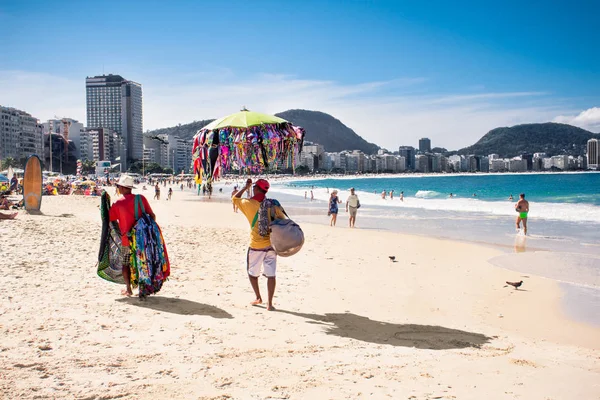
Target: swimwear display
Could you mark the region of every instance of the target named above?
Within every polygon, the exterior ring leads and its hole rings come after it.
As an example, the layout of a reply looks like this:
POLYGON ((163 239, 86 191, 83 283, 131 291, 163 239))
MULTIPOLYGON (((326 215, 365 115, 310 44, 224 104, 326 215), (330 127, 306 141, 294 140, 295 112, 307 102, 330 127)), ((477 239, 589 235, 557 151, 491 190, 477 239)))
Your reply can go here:
POLYGON ((522 219, 526 219, 528 214, 528 212, 519 212, 519 217, 522 219))
POLYGON ((234 169, 251 172, 260 172, 275 164, 288 165, 294 165, 302 149, 305 132, 303 128, 295 126, 284 120, 273 117, 269 117, 283 122, 279 123, 263 123, 253 126, 241 126, 237 125, 214 128, 218 123, 230 117, 225 117, 224 119, 215 121, 198 131, 193 140, 192 157, 196 182, 208 181, 209 183, 218 178, 224 173, 234 169))

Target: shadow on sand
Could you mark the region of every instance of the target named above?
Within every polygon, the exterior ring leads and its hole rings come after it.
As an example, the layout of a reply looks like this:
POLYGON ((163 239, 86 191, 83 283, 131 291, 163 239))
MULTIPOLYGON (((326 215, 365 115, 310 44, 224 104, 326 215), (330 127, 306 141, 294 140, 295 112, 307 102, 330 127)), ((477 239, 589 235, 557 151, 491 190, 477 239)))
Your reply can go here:
POLYGON ((447 328, 439 326, 407 324, 394 324, 372 320, 368 318, 350 313, 338 313, 321 315, 301 313, 282 310, 277 310, 280 312, 312 320, 307 323, 323 325, 327 328, 325 334, 349 338, 370 343, 435 350, 459 349, 472 347, 476 349, 489 342, 492 338, 482 334, 447 328))
POLYGON ((122 298, 116 300, 116 301, 139 307, 152 309, 157 311, 166 312, 183 315, 199 315, 210 316, 214 318, 225 319, 231 319, 234 317, 227 312, 217 307, 188 300, 183 299, 155 296, 157 297, 149 296, 143 301, 136 297, 122 298))

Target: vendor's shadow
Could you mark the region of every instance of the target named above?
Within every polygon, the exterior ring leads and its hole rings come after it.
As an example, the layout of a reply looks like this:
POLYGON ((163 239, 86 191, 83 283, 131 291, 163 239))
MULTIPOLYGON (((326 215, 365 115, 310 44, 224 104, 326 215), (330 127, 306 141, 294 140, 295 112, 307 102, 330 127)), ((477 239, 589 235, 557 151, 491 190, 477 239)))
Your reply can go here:
POLYGON ((468 348, 478 348, 489 342, 492 338, 482 334, 437 326, 409 324, 395 324, 372 320, 368 318, 350 313, 337 313, 321 315, 279 310, 280 312, 308 319, 310 323, 324 325, 326 334, 349 338, 370 343, 435 350, 459 349, 468 348))
POLYGON ((139 307, 152 309, 157 311, 166 312, 183 315, 202 315, 220 319, 231 319, 234 317, 224 310, 214 306, 183 299, 155 296, 149 296, 143 301, 136 297, 121 298, 116 300, 116 301, 139 307))

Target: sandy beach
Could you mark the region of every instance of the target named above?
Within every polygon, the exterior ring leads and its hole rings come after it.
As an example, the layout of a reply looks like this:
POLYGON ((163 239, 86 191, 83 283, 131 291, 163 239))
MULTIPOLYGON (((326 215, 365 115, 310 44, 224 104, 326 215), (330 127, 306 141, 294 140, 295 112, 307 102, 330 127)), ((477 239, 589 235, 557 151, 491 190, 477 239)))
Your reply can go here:
MULTIPOLYGON (((153 201, 151 191, 144 191, 164 232, 171 259, 172 275, 159 294, 144 301, 120 296, 121 287, 98 278, 95 270, 100 234, 99 198, 72 196, 43 197, 41 216, 20 212, 15 221, 0 221, 0 247, 2 254, 0 325, 0 397, 8 399, 155 399, 380 399, 600 399, 600 329, 570 320, 560 309, 561 289, 555 281, 531 275, 525 275, 493 266, 488 260, 501 255, 500 250, 475 244, 367 229, 347 229, 345 213, 340 214, 337 228, 303 223, 307 243, 297 256, 279 259, 275 311, 250 306, 253 295, 244 269, 249 227, 242 214, 234 214, 229 203, 201 201, 191 193, 175 190, 172 201, 153 201), (520 291, 504 285, 506 281, 525 281, 520 291)), ((266 295, 266 280, 260 279, 261 289, 266 295)))

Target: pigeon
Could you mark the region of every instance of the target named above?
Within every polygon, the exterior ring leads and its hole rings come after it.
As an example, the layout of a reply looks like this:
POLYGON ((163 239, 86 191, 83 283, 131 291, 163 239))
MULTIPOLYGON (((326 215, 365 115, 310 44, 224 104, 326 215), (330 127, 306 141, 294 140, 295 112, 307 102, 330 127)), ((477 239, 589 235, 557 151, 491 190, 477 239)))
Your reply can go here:
POLYGON ((389 258, 391 261, 395 261, 395 256, 389 256, 389 258))
POLYGON ((517 289, 522 285, 523 281, 515 282, 508 282, 507 280, 506 284, 513 286, 516 290, 517 289))

